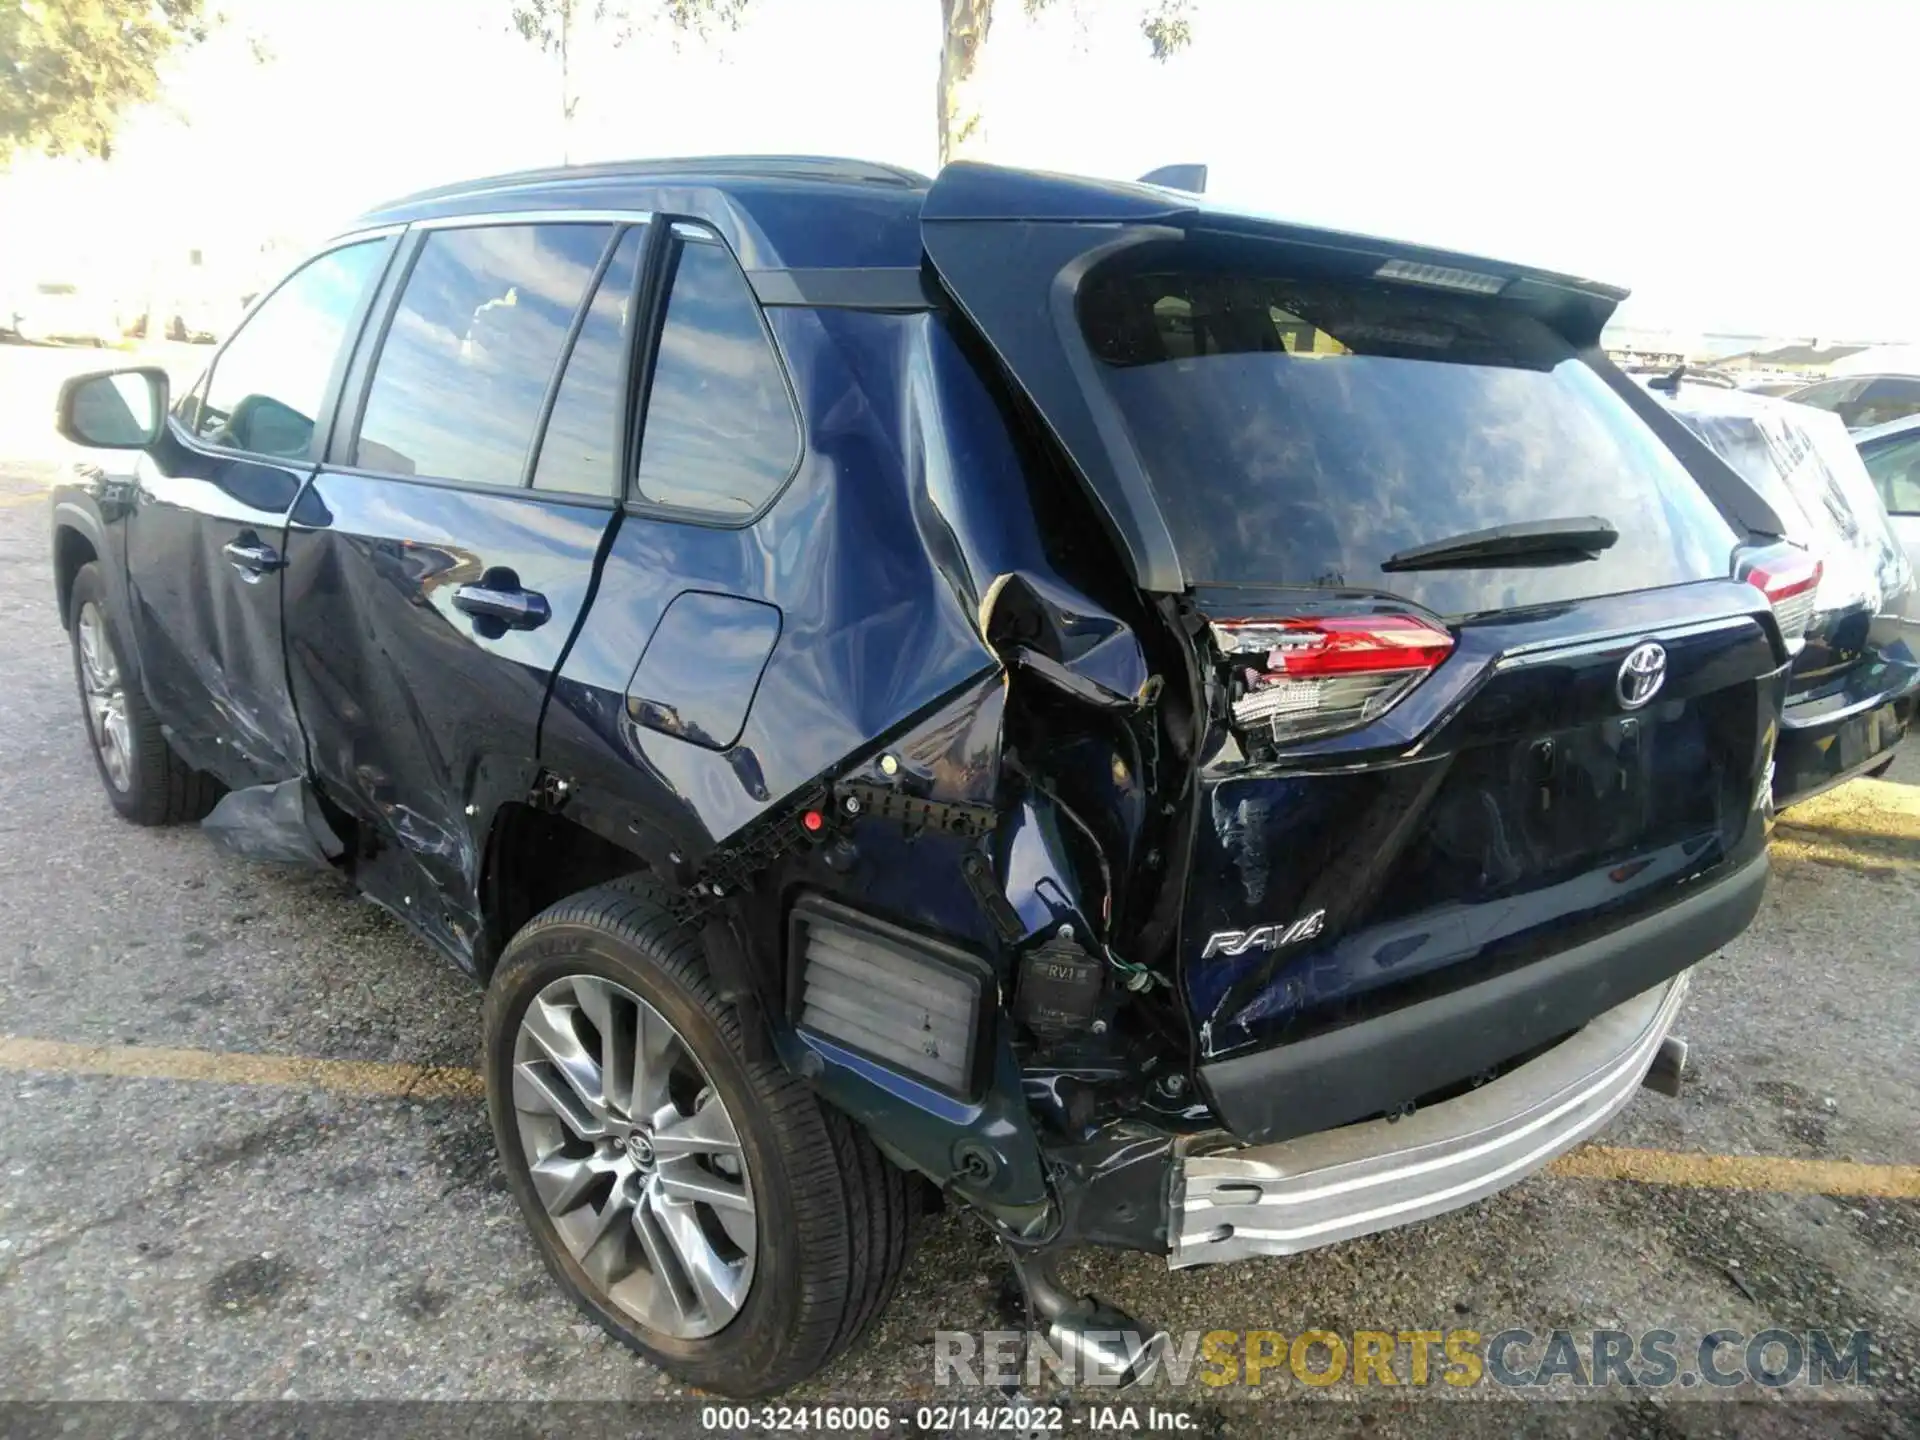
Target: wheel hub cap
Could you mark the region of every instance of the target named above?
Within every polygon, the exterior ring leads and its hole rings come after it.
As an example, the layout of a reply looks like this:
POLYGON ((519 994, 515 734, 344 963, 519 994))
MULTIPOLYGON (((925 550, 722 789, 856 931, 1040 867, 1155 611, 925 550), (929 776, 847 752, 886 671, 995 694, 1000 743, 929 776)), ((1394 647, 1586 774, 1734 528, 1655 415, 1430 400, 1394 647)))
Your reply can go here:
POLYGON ((757 1247, 756 1211, 751 1177, 736 1126, 704 1069, 673 1025, 631 990, 598 977, 577 974, 548 983, 530 1002, 515 1038, 513 1083, 516 1129, 534 1189, 557 1236, 597 1295, 650 1330, 685 1340, 713 1335, 731 1321, 748 1298, 757 1247))
POLYGON ((83 605, 76 622, 76 639, 80 663, 80 678, 90 734, 109 782, 118 792, 129 790, 131 777, 131 736, 125 689, 110 640, 103 612, 90 600, 83 605))

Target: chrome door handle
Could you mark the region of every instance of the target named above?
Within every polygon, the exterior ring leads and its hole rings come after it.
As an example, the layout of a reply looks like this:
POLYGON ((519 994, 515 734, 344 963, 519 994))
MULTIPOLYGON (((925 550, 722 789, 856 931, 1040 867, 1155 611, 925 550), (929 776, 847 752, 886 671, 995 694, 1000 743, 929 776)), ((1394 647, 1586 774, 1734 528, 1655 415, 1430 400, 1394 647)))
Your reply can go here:
POLYGON ((242 537, 229 542, 223 548, 223 554, 235 568, 251 575, 261 575, 280 569, 284 562, 278 551, 257 539, 242 537))
POLYGON ((547 599, 537 592, 520 589, 509 590, 474 584, 465 584, 456 589, 452 602, 456 608, 469 615, 494 620, 512 629, 533 629, 547 622, 551 614, 547 599))

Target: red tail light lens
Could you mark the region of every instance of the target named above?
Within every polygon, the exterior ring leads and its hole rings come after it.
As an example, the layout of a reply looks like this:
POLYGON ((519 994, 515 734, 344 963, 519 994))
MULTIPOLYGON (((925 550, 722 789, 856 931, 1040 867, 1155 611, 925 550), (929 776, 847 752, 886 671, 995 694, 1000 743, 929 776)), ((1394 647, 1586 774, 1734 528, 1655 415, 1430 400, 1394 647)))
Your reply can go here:
POLYGON ((1802 639, 1814 612, 1818 587, 1823 574, 1823 562, 1802 552, 1780 549, 1748 567, 1743 578, 1767 596, 1784 637, 1790 645, 1802 639))
POLYGON ((1233 719, 1241 729, 1268 728, 1275 742, 1290 742, 1358 726, 1381 716, 1448 657, 1455 643, 1449 632, 1414 616, 1388 614, 1215 621, 1212 626, 1215 642, 1231 671, 1233 719))

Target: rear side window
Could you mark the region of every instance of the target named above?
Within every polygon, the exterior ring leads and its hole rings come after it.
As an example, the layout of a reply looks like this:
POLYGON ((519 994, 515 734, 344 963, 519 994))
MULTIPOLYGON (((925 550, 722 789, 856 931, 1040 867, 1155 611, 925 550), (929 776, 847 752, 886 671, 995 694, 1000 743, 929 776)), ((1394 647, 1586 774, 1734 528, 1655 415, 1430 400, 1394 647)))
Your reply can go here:
POLYGON ((198 398, 175 412, 197 437, 209 444, 277 458, 306 460, 314 457, 314 425, 347 333, 385 256, 387 241, 373 240, 344 246, 313 259, 291 276, 252 313, 220 353, 198 398))
POLYGON ((1831 412, 1839 416, 1848 429, 1863 429, 1887 423, 1920 412, 1920 378, 1897 376, 1879 377, 1846 377, 1817 383, 1791 395, 1792 401, 1831 412))
POLYGON ((646 412, 635 492, 643 502, 727 518, 746 518, 767 503, 793 472, 801 439, 784 375, 749 285, 728 251, 715 240, 683 235, 676 240, 677 256, 646 412))
POLYGON ((521 486, 547 389, 574 317, 612 233, 608 224, 492 225, 432 231, 421 246, 376 363, 352 463, 392 474, 429 476, 495 486, 521 486))
POLYGON ((1497 302, 1378 283, 1197 270, 1095 272, 1080 290, 1080 324, 1159 498, 1187 576, 1196 584, 1354 587, 1394 592, 1451 616, 1627 591, 1726 575, 1735 537, 1674 455, 1564 339, 1530 314, 1497 302), (1500 524, 1590 515, 1608 519, 1622 538, 1596 559, 1561 565, 1383 573, 1381 563, 1402 550, 1500 524))
POLYGON ((1863 453, 1864 462, 1888 511, 1897 514, 1920 514, 1920 430, 1910 435, 1863 453))
POLYGON ((626 327, 645 230, 637 226, 625 233, 603 277, 571 350, 542 442, 532 482, 535 488, 615 497, 619 492, 618 444, 621 418, 621 382, 626 351, 626 327))
POLYGON ((1896 377, 1883 377, 1872 382, 1854 409, 1853 418, 1846 419, 1849 428, 1869 428, 1920 413, 1920 378, 1896 377))

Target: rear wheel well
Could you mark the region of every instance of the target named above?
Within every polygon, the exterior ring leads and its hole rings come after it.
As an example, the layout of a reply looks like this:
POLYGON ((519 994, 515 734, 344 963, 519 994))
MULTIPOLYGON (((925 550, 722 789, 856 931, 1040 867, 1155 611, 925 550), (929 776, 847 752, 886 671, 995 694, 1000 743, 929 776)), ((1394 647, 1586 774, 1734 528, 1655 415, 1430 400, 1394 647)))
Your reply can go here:
POLYGON ((98 554, 92 542, 80 531, 70 526, 60 526, 56 531, 54 552, 56 591, 61 625, 68 625, 72 590, 75 577, 83 566, 98 561, 98 554))
POLYGON ((644 860, 565 816, 520 803, 508 803, 496 813, 489 836, 482 887, 484 938, 481 965, 483 976, 519 930, 536 915, 561 900, 605 882, 647 869, 644 860))

